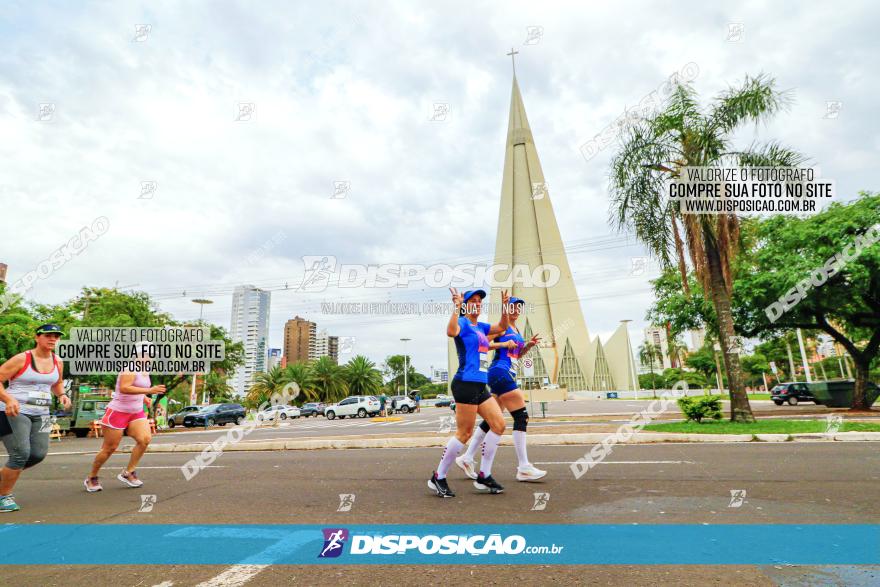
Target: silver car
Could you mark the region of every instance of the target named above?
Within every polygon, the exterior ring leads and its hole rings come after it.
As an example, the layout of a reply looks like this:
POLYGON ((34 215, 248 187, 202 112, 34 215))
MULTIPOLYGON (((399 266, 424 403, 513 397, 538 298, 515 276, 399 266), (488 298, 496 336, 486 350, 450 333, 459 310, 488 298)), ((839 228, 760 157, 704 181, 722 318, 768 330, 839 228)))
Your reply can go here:
POLYGON ((192 414, 199 411, 203 406, 186 406, 176 413, 168 418, 168 427, 173 428, 177 425, 183 425, 184 420, 185 416, 192 414))

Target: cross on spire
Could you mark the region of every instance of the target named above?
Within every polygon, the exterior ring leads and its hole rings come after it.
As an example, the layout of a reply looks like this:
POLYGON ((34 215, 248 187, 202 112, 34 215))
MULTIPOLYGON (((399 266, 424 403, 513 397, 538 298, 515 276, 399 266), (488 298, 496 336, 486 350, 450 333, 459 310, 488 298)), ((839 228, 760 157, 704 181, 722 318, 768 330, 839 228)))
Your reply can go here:
POLYGON ((519 53, 518 51, 517 51, 512 47, 510 52, 505 55, 511 56, 512 64, 512 68, 514 76, 515 76, 515 55, 519 53))

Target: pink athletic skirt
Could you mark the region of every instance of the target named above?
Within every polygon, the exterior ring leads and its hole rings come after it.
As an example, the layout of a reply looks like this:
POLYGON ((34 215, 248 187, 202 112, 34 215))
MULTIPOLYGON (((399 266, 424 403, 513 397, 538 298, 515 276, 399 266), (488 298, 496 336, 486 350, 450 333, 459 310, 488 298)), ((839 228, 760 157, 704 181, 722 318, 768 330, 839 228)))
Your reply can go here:
POLYGON ((122 430, 126 429, 131 422, 142 419, 146 419, 146 414, 142 409, 138 412, 122 412, 111 408, 107 408, 101 422, 102 426, 122 430))

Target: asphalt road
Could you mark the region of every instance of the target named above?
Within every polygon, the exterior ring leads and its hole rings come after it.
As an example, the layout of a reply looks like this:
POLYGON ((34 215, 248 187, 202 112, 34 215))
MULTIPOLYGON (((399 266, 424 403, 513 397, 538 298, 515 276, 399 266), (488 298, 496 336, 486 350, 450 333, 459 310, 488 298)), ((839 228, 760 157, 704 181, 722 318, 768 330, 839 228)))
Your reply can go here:
MULTIPOLYGON (((396 414, 394 421, 386 422, 355 418, 328 420, 322 417, 292 419, 280 422, 278 428, 268 427, 254 429, 247 440, 275 439, 279 438, 290 439, 335 436, 403 435, 414 432, 448 434, 449 419, 455 415, 449 408, 425 407, 420 413, 396 414)), ((548 405, 547 417, 564 419, 577 418, 580 425, 588 429, 595 427, 596 431, 605 431, 610 423, 613 428, 617 423, 627 421, 631 415, 646 408, 652 400, 578 400, 563 402, 553 402, 548 405)), ((831 411, 827 408, 810 404, 777 407, 769 401, 754 401, 753 409, 758 417, 789 417, 820 418, 831 411)), ((179 427, 163 431, 154 438, 153 443, 209 442, 228 431, 229 427, 186 429, 179 427)), ((60 441, 50 443, 50 452, 97 451, 102 441, 90 438, 79 439, 69 436, 60 441)), ((537 433, 547 433, 572 424, 565 421, 545 421, 541 416, 540 408, 536 405, 528 428, 537 433)), ((672 406, 660 417, 674 419, 682 417, 676 406, 672 406)))
MULTIPOLYGON (((24 474, 15 492, 23 511, 7 515, 3 521, 21 523, 327 524, 384 523, 534 523, 603 524, 880 523, 875 497, 880 477, 875 443, 813 443, 719 444, 674 444, 617 446, 609 459, 577 481, 567 467, 588 447, 540 446, 530 448, 531 460, 550 472, 545 483, 523 484, 512 480, 514 457, 512 449, 501 449, 496 460, 495 475, 508 489, 503 495, 478 495, 456 470, 449 478, 459 497, 440 501, 424 485, 440 456, 438 449, 381 449, 226 453, 188 482, 178 468, 193 455, 185 453, 148 453, 139 469, 146 486, 139 489, 123 488, 113 477, 126 457, 114 456, 104 476, 105 491, 88 495, 81 486, 92 456, 78 454, 56 455, 24 474), (152 512, 138 512, 143 493, 157 496, 152 512), (340 494, 355 494, 352 511, 339 512, 340 494), (535 492, 550 493, 545 510, 534 510, 535 492), (741 504, 731 507, 731 491, 745 491, 741 504)), ((304 567, 276 566, 253 568, 207 566, 69 567, 2 567, 4 585, 253 585, 297 584, 308 585, 430 585, 466 581, 493 584, 518 584, 735 585, 877 584, 880 573, 876 567, 760 567, 636 566, 455 567, 304 567)), ((162 545, 145 544, 144 559, 148 563, 150 550, 162 545)))

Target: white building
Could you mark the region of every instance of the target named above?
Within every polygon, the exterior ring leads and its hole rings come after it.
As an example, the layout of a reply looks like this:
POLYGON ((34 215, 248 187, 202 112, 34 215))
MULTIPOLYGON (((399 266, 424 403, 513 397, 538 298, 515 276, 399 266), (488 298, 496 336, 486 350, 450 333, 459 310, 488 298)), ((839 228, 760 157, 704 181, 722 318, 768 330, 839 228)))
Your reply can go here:
MULTIPOLYGON (((669 355, 669 346, 665 328, 654 326, 650 326, 644 329, 645 342, 652 345, 659 350, 659 357, 655 357, 653 371, 656 373, 672 367, 669 355)), ((640 372, 647 373, 650 369, 646 362, 640 365, 640 372)))
POLYGON ((326 330, 322 330, 315 335, 314 350, 310 352, 309 358, 313 360, 321 357, 328 356, 338 363, 339 345, 337 336, 330 336, 326 330))
POLYGON ((244 365, 239 367, 229 382, 238 395, 245 395, 251 386, 255 373, 266 371, 270 302, 270 293, 250 285, 236 287, 233 297, 230 333, 232 342, 242 342, 244 347, 244 365))
MULTIPOLYGON (((529 389, 550 384, 572 391, 597 390, 632 390, 638 387, 626 326, 622 323, 612 337, 615 342, 607 347, 589 334, 550 196, 547 179, 544 175, 518 83, 514 76, 512 84, 499 207, 494 263, 507 269, 493 273, 497 280, 512 283, 507 289, 511 295, 526 300, 528 311, 517 324, 527 341, 535 332, 542 336, 544 342, 530 352, 532 368, 518 377, 520 388, 529 389), (521 275, 548 275, 546 267, 555 267, 559 277, 549 284, 522 279, 521 275)), ((451 337, 448 343, 448 371, 453 374, 458 366, 457 350, 451 337)), ((492 306, 500 309, 500 287, 489 292, 492 306)), ((495 322, 500 315, 488 312, 488 322, 495 322)), ((562 197, 576 197, 564 193, 562 197)))

